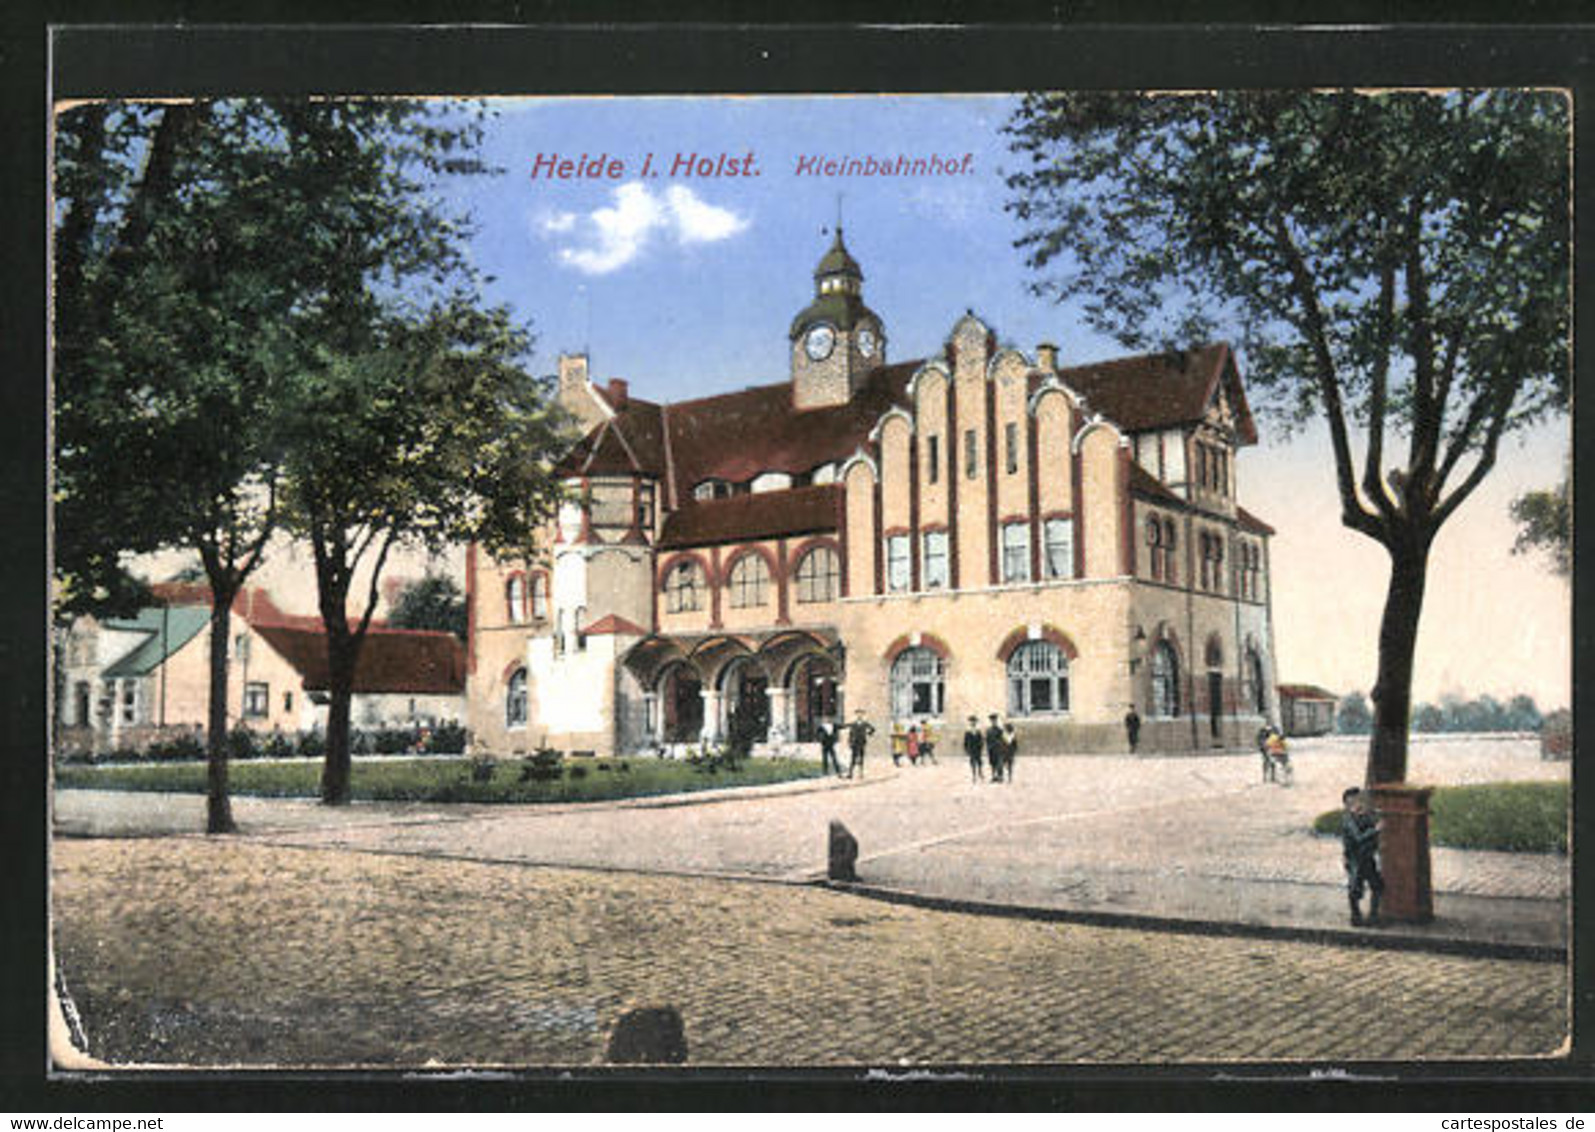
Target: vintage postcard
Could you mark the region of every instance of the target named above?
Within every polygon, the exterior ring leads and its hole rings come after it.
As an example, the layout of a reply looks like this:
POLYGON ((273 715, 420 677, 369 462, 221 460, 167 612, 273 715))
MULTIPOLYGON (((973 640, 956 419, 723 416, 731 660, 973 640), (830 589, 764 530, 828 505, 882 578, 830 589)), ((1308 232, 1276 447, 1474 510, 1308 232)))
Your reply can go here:
POLYGON ((1144 80, 1111 92, 850 93, 344 94, 60 97, 52 121, 55 570, 50 899, 55 1073, 187 1069, 812 1070, 890 1078, 1024 1069, 1561 1065, 1571 1052, 1571 92, 1555 87, 1164 89, 1144 80))

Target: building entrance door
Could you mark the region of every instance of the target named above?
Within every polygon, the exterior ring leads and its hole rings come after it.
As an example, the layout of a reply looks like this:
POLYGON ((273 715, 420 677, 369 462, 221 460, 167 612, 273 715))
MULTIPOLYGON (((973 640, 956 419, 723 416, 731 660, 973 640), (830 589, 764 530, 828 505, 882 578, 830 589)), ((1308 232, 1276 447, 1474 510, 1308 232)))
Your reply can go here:
POLYGON ((702 731, 704 708, 701 681, 684 668, 677 668, 667 676, 665 694, 661 697, 664 711, 663 730, 664 740, 669 743, 691 742, 698 739, 702 731))
POLYGON ((733 709, 755 743, 767 740, 770 717, 770 707, 767 677, 743 670, 739 675, 733 709))
POLYGON ((826 719, 838 719, 838 682, 835 663, 827 657, 815 656, 802 662, 793 681, 794 701, 796 710, 795 737, 800 742, 813 741, 817 736, 818 725, 826 719))
POLYGON ((1211 670, 1208 674, 1210 717, 1210 725, 1211 735, 1214 740, 1220 740, 1222 733, 1221 721, 1223 708, 1223 682, 1222 673, 1211 670))

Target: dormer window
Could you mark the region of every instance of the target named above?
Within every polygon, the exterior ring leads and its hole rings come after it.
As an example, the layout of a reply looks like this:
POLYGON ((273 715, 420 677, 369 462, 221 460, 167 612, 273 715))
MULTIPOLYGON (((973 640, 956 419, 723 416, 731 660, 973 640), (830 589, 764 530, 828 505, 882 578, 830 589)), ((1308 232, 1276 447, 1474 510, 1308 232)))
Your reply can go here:
POLYGON ((733 493, 732 485, 722 479, 710 479, 700 482, 694 489, 694 500, 706 500, 730 497, 733 493))

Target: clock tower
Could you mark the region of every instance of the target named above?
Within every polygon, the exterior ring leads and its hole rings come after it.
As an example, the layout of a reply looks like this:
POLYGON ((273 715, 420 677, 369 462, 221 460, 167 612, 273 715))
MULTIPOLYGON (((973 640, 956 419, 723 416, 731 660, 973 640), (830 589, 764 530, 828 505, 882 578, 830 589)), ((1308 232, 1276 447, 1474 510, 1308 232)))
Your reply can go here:
POLYGON ((814 270, 815 298, 790 324, 790 348, 793 407, 800 410, 847 403, 871 371, 886 361, 886 337, 880 319, 865 305, 862 296, 863 271, 845 248, 840 224, 831 247, 814 270))

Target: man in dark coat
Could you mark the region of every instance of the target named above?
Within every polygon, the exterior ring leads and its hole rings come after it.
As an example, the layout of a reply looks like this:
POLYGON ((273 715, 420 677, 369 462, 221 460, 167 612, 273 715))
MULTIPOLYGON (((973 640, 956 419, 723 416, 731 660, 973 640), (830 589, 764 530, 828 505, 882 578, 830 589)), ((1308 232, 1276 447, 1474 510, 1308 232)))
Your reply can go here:
POLYGON ((1012 783, 1018 746, 1017 738, 1014 725, 1010 722, 1004 725, 1003 738, 1004 782, 1008 784, 1012 783))
POLYGON ((991 782, 1002 782, 1007 763, 1003 735, 997 714, 993 713, 990 716, 990 724, 985 733, 986 759, 992 770, 991 782))
POLYGON ((1124 719, 1124 723, 1128 739, 1130 753, 1136 754, 1141 726, 1141 718, 1132 704, 1124 719))
POLYGON ((855 768, 859 777, 863 778, 866 748, 869 736, 875 732, 875 728, 865 720, 863 709, 856 711, 855 721, 848 728, 850 751, 850 763, 846 777, 853 778, 855 768))
POLYGON ((982 766, 983 738, 976 716, 970 715, 964 737, 964 747, 970 766, 972 782, 983 780, 984 774, 982 766))
POLYGON ((1379 910, 1384 885, 1377 861, 1380 832, 1378 817, 1372 811, 1365 793, 1359 787, 1349 787, 1343 793, 1344 811, 1342 821, 1343 862, 1347 877, 1351 922, 1354 927, 1365 923, 1360 910, 1361 897, 1365 884, 1371 891, 1371 905, 1367 923, 1371 925, 1379 923, 1379 910))
POLYGON ((835 722, 826 719, 818 727, 818 738, 822 751, 822 771, 827 774, 834 773, 840 776, 842 772, 839 763, 836 750, 838 737, 835 722))

